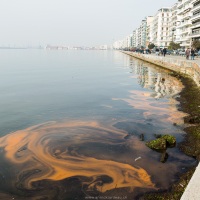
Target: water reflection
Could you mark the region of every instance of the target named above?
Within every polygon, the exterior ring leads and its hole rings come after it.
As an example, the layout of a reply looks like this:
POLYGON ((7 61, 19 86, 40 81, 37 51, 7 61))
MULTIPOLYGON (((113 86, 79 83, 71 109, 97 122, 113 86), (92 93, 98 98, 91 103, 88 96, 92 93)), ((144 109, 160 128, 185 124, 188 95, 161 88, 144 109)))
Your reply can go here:
MULTIPOLYGON (((69 52, 66 59, 66 53, 52 52, 46 57, 42 56, 44 65, 38 64, 32 69, 29 65, 23 66, 29 73, 30 69, 38 71, 34 76, 25 74, 18 80, 16 75, 12 76, 8 72, 10 79, 4 79, 4 92, 1 98, 1 108, 4 114, 1 119, 1 126, 12 126, 12 119, 14 124, 11 130, 6 132, 4 136, 0 138, 0 191, 0 199, 11 199, 13 193, 15 199, 83 199, 87 196, 97 196, 101 194, 112 196, 119 194, 127 195, 128 199, 133 199, 138 194, 159 188, 167 189, 175 180, 175 174, 193 164, 193 160, 184 155, 176 148, 168 149, 169 159, 165 164, 159 162, 159 154, 146 147, 145 142, 139 140, 139 135, 144 133, 145 141, 152 139, 154 134, 172 134, 176 136, 178 141, 182 140, 184 132, 177 126, 173 126, 173 122, 182 125, 184 113, 179 112, 176 107, 177 103, 172 97, 182 90, 182 84, 175 78, 169 76, 167 71, 134 59, 121 53, 85 51, 77 52, 69 52), (8 98, 5 87, 9 84, 10 93, 16 92, 15 98, 8 98), (39 124, 52 120, 56 122, 39 124), (28 128, 20 127, 24 123, 28 128), (11 80, 18 83, 16 87, 11 80), (41 125, 32 126, 33 123, 41 125), (45 87, 42 86, 45 81, 45 87)), ((40 60, 30 54, 27 63, 32 59, 35 61, 40 60)), ((13 69, 11 63, 9 71, 17 71, 20 75, 20 69, 13 69)))
POLYGON ((163 125, 167 123, 172 123, 183 124, 183 118, 186 114, 177 110, 177 105, 178 103, 173 97, 179 93, 183 89, 183 85, 177 78, 173 77, 168 74, 169 71, 157 67, 138 60, 136 60, 131 57, 126 57, 129 61, 129 63, 132 75, 133 78, 137 78, 139 84, 146 90, 133 90, 129 91, 129 98, 113 98, 113 100, 120 100, 124 101, 134 108, 134 109, 143 110, 143 117, 146 119, 152 119, 156 120, 156 123, 163 123, 163 125), (168 99, 166 102, 166 98, 168 99))
POLYGON ((143 88, 147 88, 156 92, 151 95, 156 98, 168 97, 172 97, 183 89, 183 86, 181 82, 176 78, 169 75, 168 74, 169 71, 157 67, 150 64, 147 64, 141 61, 136 61, 134 62, 131 57, 130 60, 130 66, 133 74, 137 74, 138 76, 138 82, 143 88))

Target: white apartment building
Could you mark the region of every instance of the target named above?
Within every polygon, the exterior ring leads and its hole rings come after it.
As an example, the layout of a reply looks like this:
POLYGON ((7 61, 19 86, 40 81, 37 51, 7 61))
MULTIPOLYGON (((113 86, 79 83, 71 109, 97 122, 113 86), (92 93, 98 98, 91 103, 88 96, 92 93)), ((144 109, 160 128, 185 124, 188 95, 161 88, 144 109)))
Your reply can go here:
POLYGON ((128 35, 124 40, 123 44, 123 48, 128 48, 129 50, 132 46, 132 34, 128 35))
POLYGON ((140 44, 142 47, 146 47, 146 35, 147 23, 147 19, 143 20, 142 20, 140 28, 140 44))
POLYGON ((138 39, 138 33, 139 33, 138 29, 137 29, 133 31, 132 42, 132 46, 134 47, 138 47, 139 46, 138 39))
POLYGON ((119 41, 115 41, 113 45, 113 49, 122 49, 123 44, 123 40, 117 40, 119 41))
POLYGON ((176 42, 180 43, 181 47, 182 47, 186 48, 191 46, 191 28, 192 22, 191 24, 192 11, 191 13, 192 5, 192 0, 179 0, 177 6, 177 31, 176 42))
POLYGON ((191 34, 190 36, 191 40, 200 40, 200 0, 194 0, 190 3, 192 3, 192 7, 191 12, 192 12, 191 23, 192 21, 191 30, 191 34))
POLYGON ((131 33, 130 35, 126 37, 122 40, 119 40, 113 43, 113 49, 130 49, 132 46, 132 36, 133 36, 131 33))
POLYGON ((152 34, 151 28, 152 30, 152 24, 154 17, 152 16, 148 16, 146 19, 146 45, 145 45, 147 48, 150 43, 150 39, 152 38, 151 32, 152 34))
POLYGON ((178 18, 177 13, 177 7, 178 3, 174 4, 171 8, 171 15, 169 25, 169 37, 170 41, 177 42, 175 41, 179 40, 178 36, 176 35, 180 35, 179 33, 179 29, 177 29, 178 18))
POLYGON ((149 42, 147 44, 147 38, 149 41, 150 37, 150 24, 152 21, 153 17, 149 16, 150 17, 147 17, 143 20, 142 21, 139 28, 138 28, 133 31, 132 44, 133 47, 139 47, 137 48, 143 47, 144 47, 144 48, 148 46, 149 42))
POLYGON ((134 47, 138 48, 142 47, 148 47, 149 43, 154 43, 158 47, 168 47, 171 41, 178 43, 183 48, 191 47, 193 40, 200 40, 200 0, 179 0, 170 8, 163 8, 159 9, 157 13, 153 17, 151 16, 147 17, 143 20, 138 28, 134 30, 132 36, 128 36, 122 40, 115 43, 116 48, 129 48, 134 47))
POLYGON ((170 29, 171 10, 170 8, 161 8, 154 17, 152 24, 152 27, 150 31, 151 32, 150 35, 151 35, 150 42, 155 44, 156 46, 161 47, 167 47, 169 44, 171 40, 170 37, 170 32, 169 27, 170 29))

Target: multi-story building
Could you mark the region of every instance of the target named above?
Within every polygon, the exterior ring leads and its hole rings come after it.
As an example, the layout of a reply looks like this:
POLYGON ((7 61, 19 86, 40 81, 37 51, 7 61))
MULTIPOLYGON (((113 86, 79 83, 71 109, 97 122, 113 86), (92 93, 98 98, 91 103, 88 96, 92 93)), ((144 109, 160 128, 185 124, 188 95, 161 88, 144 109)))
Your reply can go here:
POLYGON ((177 3, 170 8, 163 8, 159 9, 157 13, 152 17, 147 17, 143 20, 138 28, 133 31, 132 37, 129 36, 114 45, 122 48, 139 47, 148 47, 149 43, 154 43, 158 47, 168 47, 171 41, 179 43, 182 48, 192 47, 192 40, 200 40, 200 0, 177 0, 177 3))
POLYGON ((146 24, 147 26, 146 22, 147 24, 146 20, 147 19, 143 20, 142 21, 140 27, 140 36, 139 40, 140 38, 139 43, 140 47, 145 47, 146 45, 146 24))
POLYGON ((180 43, 181 46, 185 48, 190 47, 191 45, 191 36, 190 38, 191 32, 191 23, 192 11, 191 13, 192 5, 191 0, 179 0, 178 4, 177 5, 177 18, 178 16, 177 25, 177 33, 178 31, 176 42, 180 43))
POLYGON ((152 37, 151 32, 152 34, 151 28, 152 30, 152 23, 154 18, 152 17, 154 16, 148 16, 146 19, 146 44, 145 45, 147 48, 150 43, 152 37))
POLYGON ((139 43, 138 45, 138 29, 136 29, 133 31, 132 42, 132 47, 138 47, 139 43))
POLYGON ((191 30, 191 34, 190 36, 191 40, 200 40, 200 0, 194 0, 191 2, 192 6, 191 13, 192 11, 191 23, 192 21, 191 30))
POLYGON ((177 25, 179 18, 178 20, 177 11, 177 7, 178 3, 174 4, 171 8, 171 15, 169 25, 169 37, 170 41, 177 42, 175 41, 180 39, 176 36, 181 34, 179 34, 179 30, 177 29, 177 25))
POLYGON ((169 45, 170 41, 170 29, 169 31, 170 24, 171 12, 170 8, 161 8, 154 17, 152 24, 152 27, 150 35, 153 37, 150 40, 150 42, 155 44, 156 46, 161 47, 166 47, 169 45))

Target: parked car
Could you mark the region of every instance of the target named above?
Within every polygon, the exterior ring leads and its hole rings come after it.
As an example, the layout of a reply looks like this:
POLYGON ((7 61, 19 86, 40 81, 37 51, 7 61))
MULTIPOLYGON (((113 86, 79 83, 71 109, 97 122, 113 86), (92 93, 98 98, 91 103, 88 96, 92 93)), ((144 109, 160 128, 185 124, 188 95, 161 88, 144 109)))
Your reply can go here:
POLYGON ((166 54, 169 55, 173 54, 174 53, 173 50, 167 50, 166 54))
POLYGON ((178 54, 182 56, 184 56, 185 55, 185 51, 181 50, 183 51, 179 51, 178 54))

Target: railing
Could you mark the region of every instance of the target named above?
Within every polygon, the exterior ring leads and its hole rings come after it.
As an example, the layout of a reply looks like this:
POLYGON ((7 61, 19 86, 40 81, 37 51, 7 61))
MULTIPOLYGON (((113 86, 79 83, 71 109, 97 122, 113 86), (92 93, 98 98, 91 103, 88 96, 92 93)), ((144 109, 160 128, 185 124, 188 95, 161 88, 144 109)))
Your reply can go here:
POLYGON ((178 25, 178 28, 182 27, 186 25, 192 25, 191 21, 188 21, 184 22, 178 25))
POLYGON ((192 36, 196 35, 200 35, 200 30, 199 32, 195 32, 190 34, 192 36))
POLYGON ((192 27, 198 25, 200 25, 200 22, 199 22, 192 24, 192 27))
POLYGON ((196 13, 198 14, 195 14, 190 18, 193 19, 197 17, 200 17, 200 13, 196 13))
POLYGON ((188 5, 183 8, 177 11, 177 15, 181 14, 183 12, 192 8, 192 6, 190 5, 188 5))

